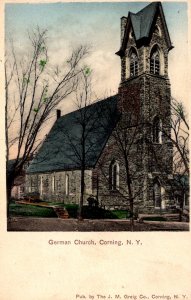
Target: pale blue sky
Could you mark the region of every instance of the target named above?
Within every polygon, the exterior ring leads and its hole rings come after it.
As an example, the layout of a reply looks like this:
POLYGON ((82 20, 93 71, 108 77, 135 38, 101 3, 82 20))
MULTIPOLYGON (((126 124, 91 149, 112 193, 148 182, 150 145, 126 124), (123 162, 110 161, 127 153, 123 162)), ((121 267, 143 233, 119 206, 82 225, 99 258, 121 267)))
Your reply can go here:
MULTIPOLYGON (((120 19, 123 15, 127 16, 129 11, 136 13, 150 2, 141 2, 93 3, 73 3, 25 4, 26 3, 15 4, 5 4, 5 26, 6 34, 11 33, 12 35, 20 45, 25 45, 25 40, 27 37, 27 30, 38 25, 43 28, 48 28, 50 51, 55 60, 63 56, 68 53, 70 45, 89 43, 93 46, 93 52, 90 57, 89 62, 94 70, 95 78, 95 88, 99 98, 106 94, 112 94, 117 92, 120 79, 120 59, 114 54, 120 48, 120 19)), ((169 73, 172 86, 172 93, 175 97, 180 98, 185 102, 187 101, 188 76, 187 63, 188 50, 187 31, 187 2, 163 2, 162 4, 172 42, 175 48, 169 53, 169 73), (183 71, 178 71, 184 66, 183 71)), ((70 104, 67 109, 70 110, 70 104)))
MULTIPOLYGON (((110 26, 112 30, 119 30, 119 23, 120 17, 124 15, 127 16, 128 11, 137 12, 148 4, 148 2, 135 2, 99 3, 74 3, 62 3, 40 4, 26 4, 22 3, 18 4, 6 4, 5 9, 5 27, 7 32, 13 31, 18 33, 22 33, 29 28, 37 25, 52 29, 58 29, 58 26, 63 26, 72 33, 75 30, 82 35, 88 30, 88 27, 95 26, 96 21, 99 21, 98 28, 99 30, 100 24, 103 28, 110 26)), ((187 30, 187 2, 164 2, 163 7, 168 27, 172 37, 174 37, 175 32, 181 32, 185 34, 187 30)), ((95 34, 99 34, 99 32, 95 28, 95 34)))
MULTIPOLYGON (((136 12, 146 6, 150 2, 131 2, 103 3, 105 2, 95 3, 77 3, 74 2, 70 3, 61 3, 39 4, 30 4, 24 3, 10 4, 6 4, 5 8, 6 16, 6 24, 8 27, 12 25, 19 29, 33 25, 38 24, 44 26, 48 26, 53 24, 60 18, 64 18, 68 19, 68 15, 69 16, 74 19, 80 17, 83 22, 87 24, 94 18, 102 16, 103 23, 111 20, 115 21, 115 17, 117 21, 121 15, 128 15, 128 11, 136 12)), ((179 25, 181 20, 181 27, 186 28, 187 24, 185 17, 187 13, 187 2, 165 2, 162 4, 166 17, 168 26, 173 26, 177 29, 179 25)))

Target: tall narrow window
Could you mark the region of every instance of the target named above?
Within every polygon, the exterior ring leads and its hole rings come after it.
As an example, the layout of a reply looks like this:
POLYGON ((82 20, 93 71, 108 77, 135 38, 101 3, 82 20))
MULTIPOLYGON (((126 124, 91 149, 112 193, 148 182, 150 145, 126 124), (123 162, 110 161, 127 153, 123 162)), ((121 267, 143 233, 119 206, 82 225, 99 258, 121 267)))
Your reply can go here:
POLYGON ((162 141, 162 122, 158 116, 156 116, 153 121, 153 142, 158 143, 160 143, 161 145, 162 141))
POLYGON ((159 181, 157 179, 153 186, 154 198, 155 208, 161 208, 161 186, 159 181))
POLYGON ((118 190, 119 188, 119 164, 115 161, 110 164, 109 176, 110 184, 110 190, 118 190))
POLYGON ((69 176, 70 175, 66 174, 65 181, 65 191, 66 195, 69 195, 69 176))
POLYGON ((132 50, 130 57, 130 77, 137 76, 138 74, 138 58, 136 53, 135 50, 132 50))
POLYGON ((33 177, 29 176, 29 180, 28 191, 30 193, 32 189, 32 178, 33 177))
POLYGON ((52 192, 55 192, 55 176, 52 176, 52 192))
POLYGON ((152 74, 159 75, 160 73, 160 60, 158 48, 157 50, 155 46, 154 51, 151 52, 150 63, 150 71, 152 74))
POLYGON ((40 175, 40 195, 44 194, 43 193, 43 177, 44 176, 40 175))
POLYGON ((116 163, 113 167, 113 168, 112 172, 113 170, 112 174, 113 172, 112 177, 112 182, 113 180, 112 185, 112 189, 115 190, 117 189, 117 168, 116 163))

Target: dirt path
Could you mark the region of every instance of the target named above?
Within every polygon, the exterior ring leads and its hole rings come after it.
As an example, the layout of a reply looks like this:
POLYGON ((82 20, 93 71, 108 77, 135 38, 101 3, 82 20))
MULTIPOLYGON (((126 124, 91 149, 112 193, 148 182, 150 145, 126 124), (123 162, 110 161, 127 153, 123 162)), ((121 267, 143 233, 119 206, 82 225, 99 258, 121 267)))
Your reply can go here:
MULTIPOLYGON (((8 225, 7 230, 10 231, 71 231, 79 231, 83 232, 94 231, 130 231, 130 224, 128 220, 87 220, 79 221, 75 219, 67 219, 67 220, 56 218, 45 218, 23 217, 13 217, 8 220, 8 225)), ((135 222, 135 226, 134 231, 189 231, 189 223, 169 222, 156 222, 146 221, 143 223, 139 223, 135 222)))

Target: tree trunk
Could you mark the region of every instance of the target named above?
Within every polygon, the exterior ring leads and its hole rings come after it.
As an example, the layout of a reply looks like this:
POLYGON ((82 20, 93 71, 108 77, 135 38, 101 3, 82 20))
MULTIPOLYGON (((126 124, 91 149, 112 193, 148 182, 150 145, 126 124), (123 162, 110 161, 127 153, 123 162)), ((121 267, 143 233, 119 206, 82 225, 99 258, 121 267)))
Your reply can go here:
POLYGON ((132 232, 134 229, 134 202, 132 193, 131 182, 130 174, 129 169, 128 159, 125 155, 125 159, 126 173, 126 181, 128 189, 129 196, 130 208, 130 226, 132 232))
POLYGON ((79 207, 78 220, 83 220, 83 214, 82 216, 83 210, 83 206, 84 194, 85 178, 85 141, 86 143, 85 134, 86 125, 84 122, 82 125, 82 141, 81 143, 82 147, 82 151, 81 168, 81 178, 80 195, 80 202, 79 207))
POLYGON ((7 218, 9 218, 9 206, 11 195, 11 188, 10 186, 9 188, 7 184, 7 191, 6 190, 7 200, 6 202, 7 206, 7 218))
MULTIPOLYGON (((131 193, 130 198, 130 215, 131 213, 130 218, 130 225, 131 231, 134 231, 134 205, 132 195, 131 193)), ((131 192, 131 187, 130 190, 131 192)))
POLYGON ((11 192, 14 181, 14 175, 12 174, 8 175, 7 176, 6 188, 7 202, 6 200, 7 206, 7 218, 9 218, 9 205, 11 197, 11 192))
POLYGON ((183 213, 184 203, 184 192, 181 193, 180 205, 179 218, 179 222, 182 222, 183 213))
POLYGON ((81 171, 81 179, 80 194, 80 198, 79 209, 78 216, 78 220, 82 220, 83 218, 82 214, 83 210, 83 206, 84 194, 84 189, 85 173, 84 166, 82 166, 81 171))
POLYGON ((97 173, 97 186, 96 197, 99 204, 99 178, 97 173))

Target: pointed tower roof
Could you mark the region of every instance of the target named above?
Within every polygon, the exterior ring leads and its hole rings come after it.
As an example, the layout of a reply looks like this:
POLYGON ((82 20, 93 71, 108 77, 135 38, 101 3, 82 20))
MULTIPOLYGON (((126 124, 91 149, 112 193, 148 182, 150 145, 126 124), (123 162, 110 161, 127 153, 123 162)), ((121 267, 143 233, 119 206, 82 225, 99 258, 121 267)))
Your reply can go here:
POLYGON ((166 23, 164 13, 162 7, 161 2, 153 2, 141 10, 137 13, 133 13, 129 12, 123 39, 122 44, 120 49, 116 54, 122 56, 125 50, 126 45, 128 40, 128 35, 131 25, 133 30, 135 38, 136 43, 140 45, 145 44, 143 43, 147 42, 150 37, 152 26, 154 22, 155 18, 158 13, 160 13, 164 27, 165 34, 169 50, 173 48, 166 23))
POLYGON ((159 4, 159 2, 153 2, 137 13, 138 14, 130 13, 131 22, 133 27, 133 28, 136 40, 140 40, 140 39, 145 37, 149 37, 149 35, 152 23, 159 4))

